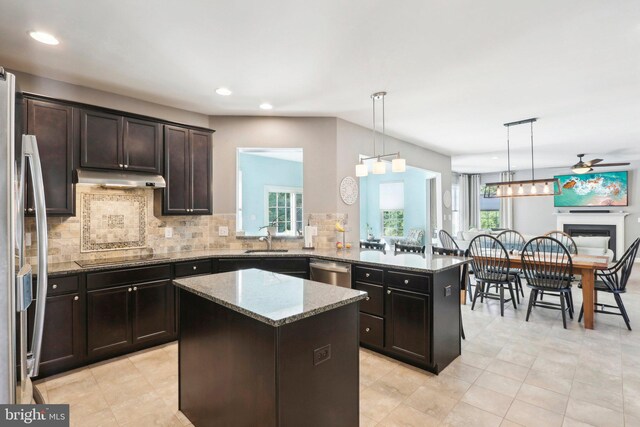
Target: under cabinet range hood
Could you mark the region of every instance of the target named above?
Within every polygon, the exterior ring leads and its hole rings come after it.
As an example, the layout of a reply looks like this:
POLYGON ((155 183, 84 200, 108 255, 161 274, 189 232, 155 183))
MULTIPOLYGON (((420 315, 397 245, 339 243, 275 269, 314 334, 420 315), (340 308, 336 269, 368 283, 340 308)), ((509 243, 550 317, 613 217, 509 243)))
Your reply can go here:
POLYGON ((159 175, 131 172, 114 172, 86 170, 81 170, 79 169, 75 171, 76 183, 80 184, 93 185, 108 188, 147 188, 151 189, 158 188, 166 188, 166 183, 163 177, 159 175))

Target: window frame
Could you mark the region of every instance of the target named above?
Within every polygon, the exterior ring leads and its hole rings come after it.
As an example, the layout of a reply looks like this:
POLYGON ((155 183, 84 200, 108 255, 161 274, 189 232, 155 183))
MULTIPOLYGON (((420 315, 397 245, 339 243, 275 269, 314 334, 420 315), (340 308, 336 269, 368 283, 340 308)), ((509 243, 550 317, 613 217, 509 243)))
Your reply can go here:
MULTIPOLYGON (((264 186, 264 203, 265 207, 264 212, 264 219, 265 225, 271 226, 271 222, 269 217, 270 201, 269 197, 271 193, 287 193, 290 195, 289 200, 289 209, 290 215, 288 220, 282 221, 276 218, 275 227, 276 227, 276 236, 298 236, 296 229, 298 223, 300 223, 303 228, 304 224, 303 220, 304 212, 304 201, 303 188, 301 187, 273 186, 264 186), (298 218, 296 203, 297 194, 302 198, 300 218, 298 218), (278 232, 280 222, 281 223, 285 223, 285 228, 287 223, 291 223, 291 229, 284 232, 278 232)), ((280 209, 279 204, 274 208, 280 209)))

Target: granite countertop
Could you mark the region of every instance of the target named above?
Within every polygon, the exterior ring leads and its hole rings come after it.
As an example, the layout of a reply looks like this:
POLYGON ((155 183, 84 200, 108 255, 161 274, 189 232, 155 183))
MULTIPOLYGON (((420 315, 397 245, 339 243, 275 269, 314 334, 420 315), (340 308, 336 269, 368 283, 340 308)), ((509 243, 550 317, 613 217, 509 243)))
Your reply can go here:
POLYGON ((366 292, 336 286, 332 286, 312 281, 256 269, 250 269, 232 272, 184 278, 174 280, 174 284, 180 288, 274 327, 283 325, 355 302, 366 298, 366 292))
MULTIPOLYGON (((162 254, 157 254, 155 258, 143 260, 122 262, 95 266, 81 267, 74 262, 53 263, 49 265, 49 275, 61 275, 140 266, 212 258, 239 258, 252 257, 256 258, 273 257, 307 257, 342 262, 363 264, 380 267, 394 267, 409 270, 432 273, 458 267, 462 264, 470 262, 470 258, 424 254, 403 253, 396 255, 390 250, 386 254, 378 251, 354 248, 341 250, 290 250, 286 252, 259 252, 247 253, 243 250, 216 250, 190 251, 162 254)), ((37 271, 36 265, 32 268, 37 271)))

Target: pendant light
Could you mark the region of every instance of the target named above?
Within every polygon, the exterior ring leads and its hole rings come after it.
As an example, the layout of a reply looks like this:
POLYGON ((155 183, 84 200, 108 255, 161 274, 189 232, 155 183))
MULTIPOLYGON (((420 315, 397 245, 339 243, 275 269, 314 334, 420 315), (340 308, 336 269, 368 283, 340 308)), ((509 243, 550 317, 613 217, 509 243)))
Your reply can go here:
POLYGON ((561 194, 561 189, 558 178, 538 179, 535 178, 534 164, 534 151, 533 144, 534 140, 533 133, 533 123, 537 121, 536 117, 514 122, 505 123, 504 126, 507 127, 507 153, 509 178, 511 177, 510 158, 510 135, 509 131, 510 127, 523 124, 530 124, 531 160, 531 180, 526 180, 512 181, 512 180, 489 183, 485 185, 484 198, 505 198, 535 196, 548 196, 561 194), (518 188, 514 192, 514 187, 518 188))
POLYGON ((372 102, 373 122, 373 156, 360 159, 360 161, 356 166, 356 177, 364 177, 368 176, 368 168, 364 161, 376 159, 372 167, 372 173, 379 175, 386 173, 386 164, 382 159, 389 157, 395 157, 392 161, 391 170, 395 173, 401 173, 406 171, 406 160, 400 157, 400 152, 384 154, 385 146, 385 138, 386 134, 385 121, 385 100, 386 92, 382 91, 371 95, 372 102), (382 101, 382 154, 376 156, 376 101, 382 101))

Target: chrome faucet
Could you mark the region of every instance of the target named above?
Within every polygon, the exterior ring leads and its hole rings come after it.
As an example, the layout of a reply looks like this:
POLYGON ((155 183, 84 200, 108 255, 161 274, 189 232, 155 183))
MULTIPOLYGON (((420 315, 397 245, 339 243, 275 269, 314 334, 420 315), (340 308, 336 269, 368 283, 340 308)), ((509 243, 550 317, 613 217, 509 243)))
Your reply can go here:
POLYGON ((259 241, 263 241, 266 242, 267 246, 267 250, 270 251, 272 250, 272 235, 268 229, 268 226, 265 226, 260 228, 260 229, 267 228, 267 236, 263 236, 259 238, 259 241))

